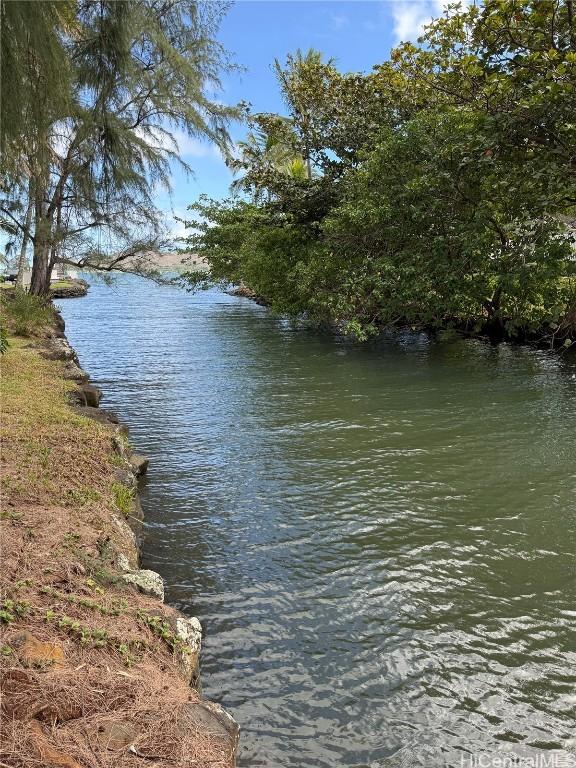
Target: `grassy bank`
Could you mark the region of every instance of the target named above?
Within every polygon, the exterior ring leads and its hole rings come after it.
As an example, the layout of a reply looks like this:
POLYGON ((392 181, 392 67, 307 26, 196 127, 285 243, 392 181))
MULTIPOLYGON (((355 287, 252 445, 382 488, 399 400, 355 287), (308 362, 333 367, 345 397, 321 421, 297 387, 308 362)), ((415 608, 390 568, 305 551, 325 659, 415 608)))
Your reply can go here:
POLYGON ((78 383, 66 378, 69 363, 44 357, 54 340, 12 338, 2 361, 1 547, 3 565, 0 580, 2 707, 0 766, 65 766, 69 768, 145 766, 232 766, 235 744, 210 707, 189 684, 191 648, 177 631, 180 614, 131 586, 125 579, 127 569, 136 570, 138 553, 130 524, 138 506, 122 427, 84 415, 97 409, 71 408, 70 399, 78 396, 78 383))

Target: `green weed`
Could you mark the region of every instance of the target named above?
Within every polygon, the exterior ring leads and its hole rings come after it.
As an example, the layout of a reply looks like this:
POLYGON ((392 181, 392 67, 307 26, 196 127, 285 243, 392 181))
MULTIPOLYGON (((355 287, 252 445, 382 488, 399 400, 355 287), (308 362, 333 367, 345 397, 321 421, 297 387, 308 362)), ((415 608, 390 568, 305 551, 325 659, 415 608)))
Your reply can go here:
POLYGON ((29 601, 5 599, 0 605, 0 622, 9 624, 19 618, 26 616, 30 609, 29 601))
POLYGON ((66 503, 68 506, 70 504, 82 507, 92 502, 100 502, 103 496, 97 491, 88 487, 81 487, 81 488, 68 489, 66 503))
POLYGON ((48 622, 54 622, 59 629, 66 632, 72 636, 83 645, 90 645, 93 647, 106 647, 109 637, 107 631, 103 629, 88 626, 73 618, 65 614, 59 614, 48 608, 45 614, 45 620, 48 622))
POLYGON ((112 485, 112 489, 114 496, 114 500, 117 507, 124 517, 129 517, 133 509, 134 493, 135 490, 115 481, 112 485))
POLYGON ((139 609, 136 614, 137 618, 143 623, 150 628, 153 633, 167 644, 170 649, 174 652, 189 653, 190 649, 186 643, 174 633, 170 627, 169 623, 160 616, 151 614, 139 609))
POLYGON ((4 325, 0 325, 0 355, 4 355, 8 349, 9 345, 8 334, 6 329, 4 325))

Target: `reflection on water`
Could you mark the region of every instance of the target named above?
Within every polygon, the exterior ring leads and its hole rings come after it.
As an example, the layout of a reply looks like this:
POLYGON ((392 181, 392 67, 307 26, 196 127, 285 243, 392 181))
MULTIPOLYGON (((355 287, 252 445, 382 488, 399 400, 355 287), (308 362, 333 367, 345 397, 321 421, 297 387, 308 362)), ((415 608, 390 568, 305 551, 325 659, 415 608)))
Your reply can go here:
POLYGON ((62 303, 69 338, 111 406, 130 426, 133 445, 152 459, 143 497, 148 526, 143 565, 159 570, 167 580, 167 600, 199 617, 204 625, 203 679, 205 696, 220 701, 243 725, 239 765, 274 768, 460 765, 473 754, 491 755, 508 750, 576 749, 576 586, 576 366, 549 353, 477 342, 431 343, 423 336, 410 335, 363 346, 294 329, 248 301, 212 291, 195 296, 125 278, 113 289, 95 285, 86 298, 62 303))

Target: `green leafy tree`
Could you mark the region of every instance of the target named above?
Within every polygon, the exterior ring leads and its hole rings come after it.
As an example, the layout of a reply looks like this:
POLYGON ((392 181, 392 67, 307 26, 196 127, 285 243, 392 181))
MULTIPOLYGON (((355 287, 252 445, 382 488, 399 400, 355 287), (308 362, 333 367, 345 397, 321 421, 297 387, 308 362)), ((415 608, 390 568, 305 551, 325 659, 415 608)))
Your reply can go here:
POLYGON ((195 217, 186 223, 193 231, 187 239, 187 248, 210 264, 210 275, 200 271, 190 272, 181 276, 184 283, 195 288, 214 285, 245 284, 258 295, 264 296, 274 311, 295 316, 307 310, 310 298, 302 290, 300 270, 316 244, 309 228, 303 227, 294 217, 271 206, 265 206, 239 199, 217 201, 204 197, 190 208, 195 217))
POLYGON ((407 123, 401 133, 388 132, 361 167, 349 175, 344 203, 332 213, 325 223, 327 258, 332 262, 331 280, 323 285, 323 298, 335 318, 365 332, 399 322, 438 327, 462 323, 500 335, 513 335, 546 322, 557 322, 565 304, 563 281, 571 255, 570 238, 557 219, 539 211, 543 184, 523 172, 521 166, 494 158, 491 149, 492 138, 477 113, 452 108, 441 113, 424 112, 407 123))
POLYGON ((429 25, 419 45, 403 44, 369 74, 341 74, 316 51, 287 57, 285 65, 274 65, 289 116, 266 115, 266 126, 286 125, 290 132, 290 149, 299 153, 307 166, 306 178, 292 178, 265 154, 270 130, 265 130, 257 152, 243 156, 245 191, 258 190, 250 205, 200 206, 208 228, 199 229, 190 242, 204 251, 218 278, 242 281, 262 294, 277 309, 338 325, 363 338, 386 326, 404 323, 421 327, 457 327, 498 337, 557 337, 575 334, 573 210, 576 204, 576 56, 573 6, 569 0, 487 0, 482 6, 453 6, 429 25), (218 260, 225 242, 228 261, 218 260))
POLYGON ((393 53, 393 66, 412 85, 412 92, 427 108, 445 104, 470 107, 484 114, 493 137, 492 151, 500 156, 532 165, 529 171, 555 180, 547 186, 551 196, 543 202, 551 209, 568 208, 576 203, 574 151, 576 143, 576 69, 575 28, 572 2, 564 0, 489 0, 484 4, 456 13, 450 12, 430 25, 423 39, 424 46, 404 45, 393 53))

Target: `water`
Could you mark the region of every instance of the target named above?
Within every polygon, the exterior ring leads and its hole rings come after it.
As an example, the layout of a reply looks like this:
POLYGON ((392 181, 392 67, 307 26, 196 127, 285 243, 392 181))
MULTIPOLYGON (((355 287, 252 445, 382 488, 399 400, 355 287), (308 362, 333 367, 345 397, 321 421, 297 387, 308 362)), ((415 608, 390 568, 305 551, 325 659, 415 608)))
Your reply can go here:
POLYGON ((243 726, 239 766, 298 767, 464 766, 511 753, 564 760, 545 765, 571 765, 570 750, 576 754, 576 364, 547 352, 470 342, 435 344, 416 334, 365 346, 293 329, 249 301, 214 292, 192 295, 126 278, 113 289, 95 285, 85 299, 62 302, 69 338, 111 407, 130 425, 133 445, 152 460, 142 499, 148 522, 143 565, 159 570, 167 581, 167 600, 183 610, 200 616, 205 632, 202 675, 205 695, 224 704, 243 726))

